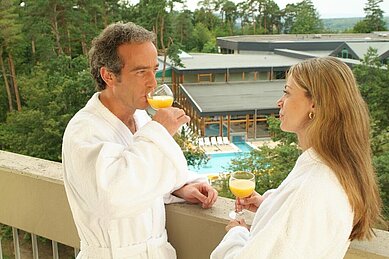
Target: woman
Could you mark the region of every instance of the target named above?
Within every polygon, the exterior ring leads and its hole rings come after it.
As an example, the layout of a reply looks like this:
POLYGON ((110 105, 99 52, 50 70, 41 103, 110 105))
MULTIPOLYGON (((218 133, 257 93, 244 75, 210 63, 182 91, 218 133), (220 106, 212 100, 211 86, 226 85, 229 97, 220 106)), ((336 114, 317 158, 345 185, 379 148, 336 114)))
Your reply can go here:
POLYGON ((231 221, 226 228, 228 232, 221 242, 211 254, 211 258, 332 258, 343 258, 352 239, 369 239, 373 236, 372 226, 380 217, 381 202, 372 165, 369 137, 369 117, 367 107, 362 98, 351 70, 342 62, 333 56, 306 60, 291 67, 288 73, 284 94, 278 101, 281 130, 297 134, 299 145, 303 151, 289 175, 277 189, 267 191, 262 196, 257 193, 246 199, 241 199, 237 209, 248 209, 256 213, 250 230, 243 220, 231 221))

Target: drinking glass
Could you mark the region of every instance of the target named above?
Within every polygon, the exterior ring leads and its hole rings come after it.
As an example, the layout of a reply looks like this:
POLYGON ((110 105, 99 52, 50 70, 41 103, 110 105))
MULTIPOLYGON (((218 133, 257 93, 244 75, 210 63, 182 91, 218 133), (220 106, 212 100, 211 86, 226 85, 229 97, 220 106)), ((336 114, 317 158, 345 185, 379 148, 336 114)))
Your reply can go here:
MULTIPOLYGON (((253 173, 241 171, 239 171, 231 173, 229 180, 229 187, 231 191, 236 197, 237 199, 249 197, 253 192, 255 188, 255 176, 253 173)), ((229 217, 232 219, 238 219, 238 218, 243 216, 243 211, 237 212, 236 210, 229 213, 229 217)))
POLYGON ((153 109, 157 110, 160 108, 164 108, 172 106, 174 99, 173 94, 171 90, 168 85, 164 84, 158 86, 152 91, 147 94, 147 99, 149 104, 153 109))

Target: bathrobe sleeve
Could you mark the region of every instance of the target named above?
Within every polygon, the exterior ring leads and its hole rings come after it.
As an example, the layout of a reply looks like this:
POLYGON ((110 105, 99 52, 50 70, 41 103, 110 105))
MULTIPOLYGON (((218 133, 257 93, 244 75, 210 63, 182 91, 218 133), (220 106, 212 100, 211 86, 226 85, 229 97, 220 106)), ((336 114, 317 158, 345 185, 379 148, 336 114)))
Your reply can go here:
MULTIPOLYGON (((149 115, 143 110, 136 110, 135 114, 135 118, 137 126, 141 128, 149 122, 151 121, 151 119, 149 115)), ((208 182, 208 180, 206 176, 195 173, 191 171, 188 171, 187 178, 185 182, 185 184, 195 183, 200 182, 208 182)), ((163 198, 165 204, 176 203, 181 202, 185 202, 185 200, 176 196, 172 195, 171 193, 178 189, 182 187, 182 186, 177 187, 179 188, 174 188, 169 192, 165 194, 163 198)))
POLYGON ((124 145, 123 136, 111 125, 105 125, 89 118, 80 116, 78 121, 72 122, 65 132, 63 144, 63 155, 64 171, 68 189, 73 193, 72 197, 83 209, 101 213, 112 217, 119 217, 135 215, 150 207, 157 197, 161 197, 172 190, 180 188, 188 180, 188 173, 186 161, 179 147, 163 126, 151 120, 134 134, 132 143, 124 145))
MULTIPOLYGON (((191 171, 188 171, 188 176, 186 180, 186 184, 203 182, 207 182, 208 184, 208 178, 203 175, 201 175, 191 171)), ((169 193, 165 194, 163 198, 164 198, 164 203, 167 204, 174 203, 185 202, 185 200, 176 196, 170 194, 176 190, 176 188, 169 193)))
POLYGON ((250 231, 240 226, 232 228, 225 236, 221 242, 211 254, 211 259, 252 258, 276 258, 280 259, 295 258, 326 258, 325 254, 330 254, 330 250, 342 249, 351 231, 350 218, 351 213, 347 199, 338 185, 329 183, 322 179, 312 181, 308 179, 306 183, 298 186, 291 184, 278 193, 273 191, 272 195, 266 198, 257 212, 250 231))

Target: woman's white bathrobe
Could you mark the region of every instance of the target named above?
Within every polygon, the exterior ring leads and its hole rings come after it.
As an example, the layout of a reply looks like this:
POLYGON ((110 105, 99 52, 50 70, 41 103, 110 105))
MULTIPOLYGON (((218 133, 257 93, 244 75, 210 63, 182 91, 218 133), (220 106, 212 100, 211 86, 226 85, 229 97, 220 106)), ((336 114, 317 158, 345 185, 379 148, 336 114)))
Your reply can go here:
POLYGON ((101 103, 97 92, 89 101, 86 106, 73 117, 66 128, 63 140, 64 183, 69 202, 81 242, 81 250, 77 258, 146 258, 165 259, 176 258, 175 250, 167 241, 165 226, 165 212, 164 203, 181 200, 169 194, 186 183, 200 180, 188 172, 186 161, 180 148, 162 125, 151 120, 145 111, 137 111, 134 115, 138 132, 134 134, 114 115, 101 103))
POLYGON ((258 258, 263 259, 267 258, 276 259, 313 259, 324 258, 332 259, 343 258, 349 245, 349 237, 352 229, 353 219, 353 213, 346 194, 332 170, 321 162, 314 150, 309 149, 299 157, 293 170, 277 189, 267 191, 264 195, 265 199, 258 209, 254 218, 250 233, 246 228, 239 226, 232 228, 225 236, 222 241, 211 254, 212 259, 248 258, 253 259, 258 258))

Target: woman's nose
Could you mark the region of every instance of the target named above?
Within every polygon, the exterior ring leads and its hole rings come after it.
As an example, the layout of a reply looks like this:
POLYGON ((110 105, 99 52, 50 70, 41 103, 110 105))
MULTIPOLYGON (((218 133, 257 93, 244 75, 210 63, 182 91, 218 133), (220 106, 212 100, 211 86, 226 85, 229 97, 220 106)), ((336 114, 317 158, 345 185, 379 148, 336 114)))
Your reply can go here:
POLYGON ((276 101, 278 102, 276 102, 278 107, 281 108, 282 104, 282 98, 281 98, 276 101))

